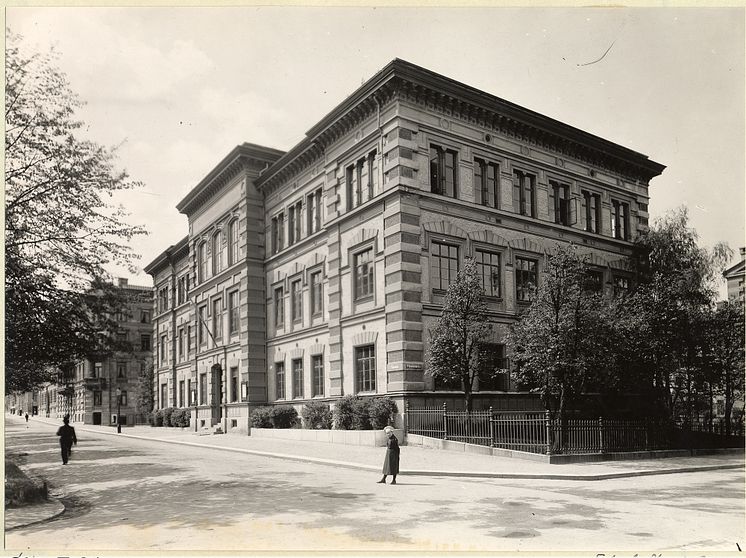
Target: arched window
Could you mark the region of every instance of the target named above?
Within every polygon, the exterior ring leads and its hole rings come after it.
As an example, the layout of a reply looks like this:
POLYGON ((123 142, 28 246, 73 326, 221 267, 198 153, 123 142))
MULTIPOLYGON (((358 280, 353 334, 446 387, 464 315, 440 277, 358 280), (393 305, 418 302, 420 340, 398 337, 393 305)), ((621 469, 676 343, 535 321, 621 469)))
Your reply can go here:
POLYGON ((222 271, 224 267, 224 259, 223 236, 221 231, 217 231, 212 238, 212 267, 213 275, 215 275, 222 271))
POLYGON ((206 242, 202 241, 198 246, 197 250, 198 272, 198 282, 202 283, 206 280, 207 276, 207 257, 206 242))
POLYGON ((238 229, 238 220, 234 219, 229 225, 229 244, 228 265, 233 265, 238 261, 239 251, 238 238, 239 240, 238 229))

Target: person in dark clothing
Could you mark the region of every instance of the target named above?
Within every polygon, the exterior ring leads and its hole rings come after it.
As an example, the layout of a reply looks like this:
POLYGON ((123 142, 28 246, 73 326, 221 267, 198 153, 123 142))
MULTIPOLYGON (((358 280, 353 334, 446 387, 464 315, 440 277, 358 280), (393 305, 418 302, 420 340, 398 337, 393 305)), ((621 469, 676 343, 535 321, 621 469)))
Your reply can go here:
POLYGON ((63 464, 67 464, 71 450, 73 444, 77 445, 77 440, 74 428, 69 425, 69 416, 66 415, 63 419, 64 425, 58 429, 57 434, 60 438, 61 453, 63 464))
POLYGON ((399 472, 399 462, 400 450, 397 438, 392 427, 388 426, 384 428, 384 430, 388 436, 387 441, 387 450, 383 465, 382 478, 377 482, 385 484, 387 475, 392 475, 393 477, 391 484, 396 484, 396 477, 399 472))

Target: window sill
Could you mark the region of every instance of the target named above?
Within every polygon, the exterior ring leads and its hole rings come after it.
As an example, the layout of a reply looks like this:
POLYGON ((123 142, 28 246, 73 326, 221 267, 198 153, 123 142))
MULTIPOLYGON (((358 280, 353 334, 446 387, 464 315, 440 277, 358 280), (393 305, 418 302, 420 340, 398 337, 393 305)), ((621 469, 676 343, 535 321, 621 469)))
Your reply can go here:
POLYGON ((354 303, 357 304, 361 304, 369 302, 372 302, 374 298, 372 294, 368 295, 367 295, 354 299, 354 303))

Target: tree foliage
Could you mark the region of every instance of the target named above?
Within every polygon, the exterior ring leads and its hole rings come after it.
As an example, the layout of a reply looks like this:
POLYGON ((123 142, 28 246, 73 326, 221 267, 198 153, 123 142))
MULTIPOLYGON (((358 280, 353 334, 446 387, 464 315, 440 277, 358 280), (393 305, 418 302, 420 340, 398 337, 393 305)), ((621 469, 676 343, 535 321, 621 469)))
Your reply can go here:
POLYGON ((489 322, 484 294, 474 259, 465 258, 463 267, 459 271, 454 282, 449 285, 444 300, 443 309, 438 321, 430 333, 429 357, 427 363, 427 373, 435 379, 452 384, 461 385, 464 394, 467 413, 472 411, 473 386, 478 378, 488 379, 501 371, 488 369, 489 357, 485 345, 491 334, 492 328, 489 322))
POLYGON ((150 363, 146 366, 142 367, 137 377, 136 396, 136 407, 138 414, 147 416, 153 409, 155 404, 154 397, 154 365, 150 363))
POLYGON ((127 224, 124 209, 110 201, 116 192, 136 187, 139 183, 130 180, 126 173, 115 169, 115 152, 80 137, 84 124, 75 118, 75 111, 83 104, 70 87, 66 77, 55 65, 55 53, 25 53, 22 38, 8 30, 6 34, 5 239, 6 275, 6 385, 9 390, 27 389, 50 378, 48 371, 80 357, 91 346, 101 344, 95 333, 109 330, 104 313, 114 310, 118 297, 110 298, 111 290, 103 287, 107 275, 105 267, 112 264, 132 266, 135 257, 128 245, 132 236, 145 233, 143 228, 127 224), (99 294, 89 298, 92 289, 99 294))

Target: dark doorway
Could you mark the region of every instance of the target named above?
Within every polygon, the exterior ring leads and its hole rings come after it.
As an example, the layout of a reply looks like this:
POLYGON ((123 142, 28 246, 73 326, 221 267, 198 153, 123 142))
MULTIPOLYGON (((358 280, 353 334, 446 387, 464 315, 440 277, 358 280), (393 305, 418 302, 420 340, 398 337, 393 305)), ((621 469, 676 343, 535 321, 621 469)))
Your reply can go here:
POLYGON ((100 412, 93 412, 93 417, 92 415, 93 421, 93 425, 101 425, 102 423, 102 413, 100 412))

